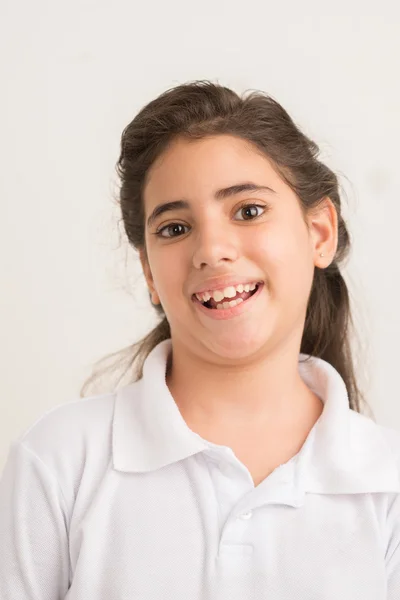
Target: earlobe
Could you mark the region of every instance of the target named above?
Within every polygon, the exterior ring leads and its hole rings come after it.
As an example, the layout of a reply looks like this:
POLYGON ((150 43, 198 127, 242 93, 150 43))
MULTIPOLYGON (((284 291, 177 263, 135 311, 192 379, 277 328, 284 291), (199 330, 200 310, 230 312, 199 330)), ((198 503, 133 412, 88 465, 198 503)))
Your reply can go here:
POLYGON ((151 300, 153 305, 157 305, 160 304, 160 300, 158 295, 156 291, 157 290, 152 290, 151 293, 151 300))
POLYGON ((314 258, 315 266, 322 268, 326 268, 331 262, 336 253, 338 238, 338 218, 336 208, 328 196, 317 208, 310 213, 309 218, 309 227, 313 242, 315 259, 314 258))

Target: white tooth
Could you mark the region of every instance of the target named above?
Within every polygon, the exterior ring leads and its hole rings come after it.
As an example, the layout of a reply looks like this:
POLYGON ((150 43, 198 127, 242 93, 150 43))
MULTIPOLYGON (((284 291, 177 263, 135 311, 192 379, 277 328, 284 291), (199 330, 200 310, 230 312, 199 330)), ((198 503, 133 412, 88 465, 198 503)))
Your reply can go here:
POLYGON ((242 284, 238 284, 240 285, 236 286, 236 290, 240 293, 242 293, 244 288, 242 284))
POLYGON ((201 294, 197 294, 197 293, 195 294, 197 299, 201 302, 203 302, 203 298, 201 294))
POLYGON ((220 302, 224 297, 224 293, 218 290, 216 291, 211 292, 212 294, 213 299, 217 302, 220 302))
POLYGON ((230 287, 226 287, 223 291, 224 295, 224 297, 228 298, 232 298, 236 296, 236 291, 235 287, 231 286, 230 287))
POLYGON ((250 283, 249 291, 253 291, 256 287, 256 285, 257 284, 253 283, 251 285, 250 283))
POLYGON ((245 292, 249 292, 250 290, 250 286, 249 284, 245 284, 244 286, 244 290, 245 292))
POLYGON ((204 292, 203 294, 203 298, 204 302, 208 302, 210 300, 211 296, 208 292, 204 292))
POLYGON ((242 298, 238 298, 236 301, 237 304, 239 304, 243 302, 244 300, 242 298))
POLYGON ((229 302, 229 306, 232 308, 236 306, 238 303, 238 301, 237 300, 233 300, 229 302))
POLYGON ((224 308, 223 304, 217 304, 217 309, 223 309, 224 308))
POLYGON ((229 309, 230 307, 230 303, 228 302, 224 302, 223 304, 223 308, 225 309, 229 309))

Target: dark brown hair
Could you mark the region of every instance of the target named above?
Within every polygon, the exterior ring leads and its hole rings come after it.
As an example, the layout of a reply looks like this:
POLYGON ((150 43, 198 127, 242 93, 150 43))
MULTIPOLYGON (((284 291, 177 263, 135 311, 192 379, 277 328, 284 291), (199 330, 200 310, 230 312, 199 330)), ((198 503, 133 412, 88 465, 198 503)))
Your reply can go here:
MULTIPOLYGON (((354 326, 351 315, 348 289, 339 267, 350 251, 350 240, 348 230, 342 216, 338 179, 335 173, 318 159, 319 147, 301 131, 281 105, 270 96, 260 91, 251 91, 240 96, 229 88, 209 81, 194 81, 169 89, 147 104, 123 131, 117 170, 121 182, 119 200, 125 232, 132 248, 145 250, 143 191, 148 171, 154 162, 177 136, 193 139, 200 139, 206 136, 225 134, 233 135, 251 143, 268 158, 279 174, 297 195, 304 215, 316 207, 328 196, 333 203, 338 214, 338 241, 337 252, 329 267, 324 269, 316 268, 309 299, 300 351, 305 354, 319 357, 330 363, 341 375, 347 387, 350 408, 362 413, 362 403, 366 403, 357 384, 350 342, 350 328, 354 326)), ((125 361, 125 373, 134 374, 133 380, 141 379, 144 360, 157 344, 170 337, 170 327, 160 304, 154 307, 160 316, 160 322, 149 334, 131 346, 102 359, 117 358, 116 362, 125 361)), ((83 396, 97 375, 86 380, 81 390, 83 396)))

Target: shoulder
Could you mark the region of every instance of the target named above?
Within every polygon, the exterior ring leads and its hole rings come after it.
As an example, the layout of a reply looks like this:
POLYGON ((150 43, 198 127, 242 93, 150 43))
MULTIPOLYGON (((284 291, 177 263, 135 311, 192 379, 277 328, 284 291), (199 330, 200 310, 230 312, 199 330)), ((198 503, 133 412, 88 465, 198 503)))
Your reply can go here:
POLYGON ((390 427, 377 423, 373 418, 353 410, 350 410, 350 422, 351 432, 357 440, 358 435, 367 440, 370 439, 378 439, 391 450, 392 454, 400 461, 400 431, 390 427))
POLYGON ((382 437, 391 450, 396 462, 400 475, 400 431, 396 429, 386 426, 377 424, 376 426, 382 437))
MULTIPOLYGON (((388 579, 391 583, 391 587, 397 587, 400 582, 400 493, 393 493, 388 495, 387 500, 385 535, 385 559, 388 579)), ((400 432, 392 427, 377 425, 379 431, 386 444, 390 449, 396 465, 398 475, 400 480, 400 432)))
POLYGON ((20 436, 17 441, 28 447, 33 451, 41 454, 47 449, 65 444, 69 446, 78 443, 81 439, 104 435, 111 425, 113 415, 116 392, 76 399, 57 405, 44 413, 27 429, 20 436))
POLYGON ((372 471, 376 470, 378 475, 384 471, 392 476, 394 489, 400 490, 400 431, 393 428, 378 423, 375 419, 371 417, 350 409, 349 430, 349 441, 351 445, 351 450, 360 462, 364 464, 366 468, 372 471))
POLYGON ((56 479, 66 495, 72 499, 75 495, 82 477, 98 478, 107 467, 111 459, 112 436, 112 427, 116 392, 76 399, 56 406, 41 415, 12 445, 14 452, 26 451, 35 458, 36 464, 41 465, 43 469, 56 479))

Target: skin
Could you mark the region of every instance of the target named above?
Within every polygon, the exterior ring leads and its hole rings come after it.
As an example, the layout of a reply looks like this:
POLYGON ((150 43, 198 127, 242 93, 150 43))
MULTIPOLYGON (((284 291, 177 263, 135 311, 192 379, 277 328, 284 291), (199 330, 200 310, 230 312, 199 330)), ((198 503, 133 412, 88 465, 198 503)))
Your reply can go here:
POLYGON ((184 418, 197 431, 207 431, 217 443, 239 435, 254 439, 259 434, 265 437, 267 431, 281 432, 308 431, 322 411, 322 401, 306 387, 298 373, 298 358, 309 296, 315 267, 324 268, 331 262, 337 248, 337 213, 330 199, 325 197, 318 209, 304 217, 297 196, 278 174, 267 157, 250 143, 230 135, 220 135, 193 141, 176 139, 149 169, 143 195, 146 219, 158 204, 186 198, 191 208, 170 211, 160 216, 145 232, 146 252, 140 251, 142 267, 154 303, 161 303, 170 324, 173 353, 173 361, 167 384, 184 418), (253 307, 234 319, 216 321, 200 313, 192 302, 191 295, 207 279, 227 273, 246 277, 248 281, 264 280, 265 284, 253 307), (249 181, 272 188, 273 192, 244 192, 222 200, 215 200, 214 190, 249 181), (176 237, 159 237, 154 234, 163 226, 175 223, 183 226, 163 232, 176 237), (261 205, 262 209, 240 210, 242 202, 261 205))

